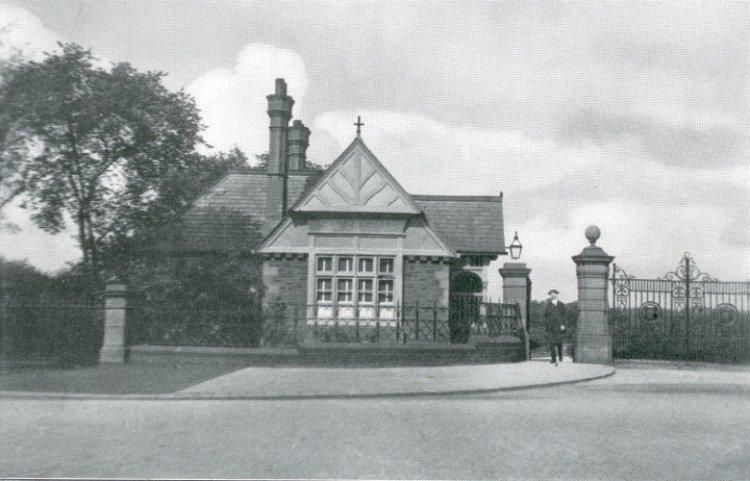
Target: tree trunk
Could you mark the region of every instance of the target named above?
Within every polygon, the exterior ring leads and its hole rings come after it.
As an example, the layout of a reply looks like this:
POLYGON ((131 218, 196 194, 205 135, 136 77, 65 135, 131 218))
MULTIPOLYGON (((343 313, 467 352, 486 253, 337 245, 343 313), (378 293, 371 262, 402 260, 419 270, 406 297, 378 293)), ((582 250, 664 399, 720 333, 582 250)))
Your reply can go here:
POLYGON ((87 243, 87 239, 85 222, 83 214, 79 211, 77 215, 78 233, 78 238, 79 246, 82 252, 83 260, 84 265, 89 265, 90 253, 88 249, 87 243))
POLYGON ((83 256, 83 264, 89 276, 91 285, 89 295, 92 295, 101 288, 101 279, 99 269, 99 263, 96 257, 98 250, 96 249, 95 242, 91 234, 91 230, 90 221, 87 214, 83 209, 79 209, 77 216, 78 220, 78 226, 79 244, 81 248, 83 256))

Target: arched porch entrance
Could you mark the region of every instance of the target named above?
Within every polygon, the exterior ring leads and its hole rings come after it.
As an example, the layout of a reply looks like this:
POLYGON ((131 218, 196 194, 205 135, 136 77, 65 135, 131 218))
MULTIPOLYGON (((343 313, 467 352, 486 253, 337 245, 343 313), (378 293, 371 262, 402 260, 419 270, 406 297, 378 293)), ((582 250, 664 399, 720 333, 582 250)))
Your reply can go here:
POLYGON ((450 290, 450 316, 449 320, 450 334, 450 341, 456 343, 464 343, 468 341, 470 334, 470 330, 472 323, 479 317, 481 302, 481 295, 483 291, 483 283, 481 278, 476 274, 472 272, 463 270, 454 274, 451 279, 450 290))

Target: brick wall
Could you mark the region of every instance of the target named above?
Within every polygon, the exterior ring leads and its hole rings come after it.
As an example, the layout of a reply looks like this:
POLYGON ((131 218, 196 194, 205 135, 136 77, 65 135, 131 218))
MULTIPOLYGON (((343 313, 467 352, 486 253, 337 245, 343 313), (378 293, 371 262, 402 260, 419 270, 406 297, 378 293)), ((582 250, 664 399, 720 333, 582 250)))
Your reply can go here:
POLYGON ((265 212, 266 223, 273 228, 283 218, 283 206, 282 204, 284 188, 284 178, 279 175, 267 175, 266 191, 265 193, 266 197, 265 212))
POLYGON ((449 265, 445 263, 437 263, 430 261, 425 262, 413 260, 404 260, 404 267, 403 277, 404 287, 404 296, 402 304, 406 306, 411 306, 418 303, 421 305, 430 305, 436 302, 439 307, 444 307, 448 306, 449 285, 449 265))
POLYGON ((307 301, 307 257, 298 257, 275 258, 264 259, 263 266, 264 306, 279 299, 286 304, 304 306, 307 301))
POLYGON ((267 344, 282 345, 287 344, 292 345, 296 343, 295 316, 298 320, 304 317, 304 311, 307 300, 307 257, 298 257, 274 258, 263 259, 263 282, 264 286, 263 307, 263 343, 267 344))

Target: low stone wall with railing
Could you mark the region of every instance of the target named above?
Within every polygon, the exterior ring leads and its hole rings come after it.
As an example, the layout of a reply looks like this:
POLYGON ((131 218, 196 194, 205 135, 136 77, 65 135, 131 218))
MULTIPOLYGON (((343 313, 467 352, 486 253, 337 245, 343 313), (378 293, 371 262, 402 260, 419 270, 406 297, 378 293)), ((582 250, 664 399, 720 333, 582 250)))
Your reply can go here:
POLYGON ((477 300, 468 302, 452 302, 452 306, 424 305, 397 305, 379 306, 339 305, 332 303, 320 303, 303 306, 278 306, 276 312, 270 312, 264 317, 263 338, 266 345, 291 345, 317 343, 372 343, 376 344, 413 343, 445 343, 460 344, 476 341, 487 341, 504 338, 516 338, 525 342, 525 333, 518 305, 483 302, 477 300))
POLYGON ((517 305, 492 303, 477 301, 449 306, 425 305, 403 306, 397 304, 379 307, 350 305, 344 306, 323 303, 304 306, 291 306, 279 303, 264 312, 238 309, 208 310, 193 309, 187 312, 134 305, 129 308, 131 331, 141 333, 129 335, 131 361, 146 362, 150 359, 170 359, 175 362, 204 361, 228 362, 251 365, 274 363, 304 365, 398 365, 466 363, 516 361, 526 359, 526 335, 517 305), (283 354, 271 355, 272 350, 278 350, 283 354))

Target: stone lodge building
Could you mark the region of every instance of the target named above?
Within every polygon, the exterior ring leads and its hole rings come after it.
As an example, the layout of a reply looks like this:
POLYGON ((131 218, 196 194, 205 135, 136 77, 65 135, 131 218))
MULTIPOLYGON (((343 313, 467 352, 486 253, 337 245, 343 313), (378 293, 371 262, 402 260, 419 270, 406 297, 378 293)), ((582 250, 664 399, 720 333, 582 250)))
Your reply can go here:
POLYGON ((265 172, 251 169, 230 172, 197 200, 184 219, 184 235, 192 238, 197 250, 219 251, 227 245, 236 246, 236 241, 214 234, 211 225, 216 212, 238 212, 252 219, 260 234, 259 239, 244 239, 245 247, 262 256, 263 295, 264 313, 283 306, 287 316, 292 307, 312 333, 336 327, 340 328, 376 326, 380 329, 394 328, 399 309, 417 305, 447 309, 453 297, 467 293, 487 297, 488 263, 506 253, 503 228, 502 196, 449 196, 413 195, 406 192, 365 145, 358 128, 355 139, 324 172, 306 168, 306 152, 310 131, 297 119, 290 125, 294 100, 288 95, 285 81, 277 78, 274 93, 267 96, 270 133, 268 164, 265 172))

